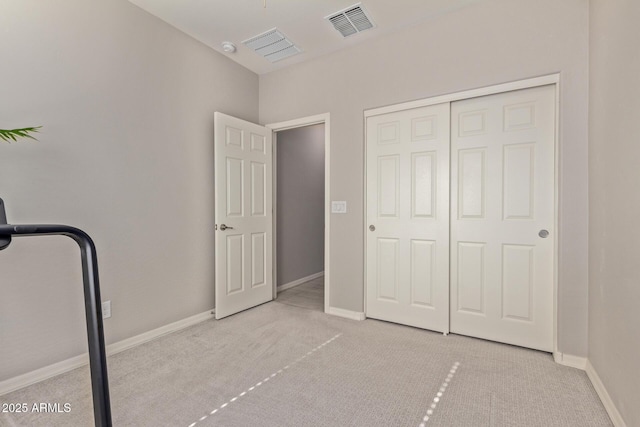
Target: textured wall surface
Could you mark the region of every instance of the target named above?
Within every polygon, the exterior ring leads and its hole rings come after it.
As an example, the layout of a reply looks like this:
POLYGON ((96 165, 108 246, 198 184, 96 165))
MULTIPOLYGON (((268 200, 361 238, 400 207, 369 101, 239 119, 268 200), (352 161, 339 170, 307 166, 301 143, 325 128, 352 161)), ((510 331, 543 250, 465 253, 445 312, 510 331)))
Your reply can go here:
POLYGON ((640 67, 638 20, 640 16, 640 3, 633 1, 616 1, 592 0, 590 12, 590 107, 589 194, 590 202, 589 247, 589 359, 628 427, 640 425, 640 370, 636 367, 640 356, 640 279, 639 250, 640 232, 640 198, 638 188, 640 181, 640 67))
MULTIPOLYGON (((113 317, 105 321, 107 343, 118 341, 214 308, 213 236, 213 113, 217 110, 256 122, 258 118, 258 76, 123 0, 1 1, 0 6, 0 53, 7 59, 0 68, 0 128, 43 125, 38 142, 0 143, 0 196, 6 201, 10 223, 63 223, 83 228, 96 240, 104 300, 111 300, 113 317)), ((86 345, 79 252, 73 240, 62 237, 16 239, 0 256, 0 381, 86 352, 86 345)))

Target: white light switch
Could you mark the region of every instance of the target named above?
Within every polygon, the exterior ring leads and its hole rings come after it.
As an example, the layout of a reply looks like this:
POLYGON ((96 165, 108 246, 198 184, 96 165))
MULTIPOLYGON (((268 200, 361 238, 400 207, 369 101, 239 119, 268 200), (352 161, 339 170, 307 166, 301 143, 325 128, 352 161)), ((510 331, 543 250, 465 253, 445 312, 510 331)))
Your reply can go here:
POLYGON ((103 319, 106 319, 111 317, 111 302, 109 299, 108 301, 102 302, 102 315, 103 319))
POLYGON ((345 201, 332 201, 332 213, 347 213, 347 202, 345 201))

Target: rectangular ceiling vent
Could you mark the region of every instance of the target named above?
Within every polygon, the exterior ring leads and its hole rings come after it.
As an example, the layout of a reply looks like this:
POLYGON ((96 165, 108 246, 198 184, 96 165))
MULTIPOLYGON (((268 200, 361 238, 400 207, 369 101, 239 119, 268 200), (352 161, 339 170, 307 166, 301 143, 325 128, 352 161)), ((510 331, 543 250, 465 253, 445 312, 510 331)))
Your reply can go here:
POLYGON ((260 55, 267 59, 272 63, 276 62, 297 54, 301 52, 301 50, 282 34, 276 27, 266 32, 253 37, 242 42, 246 46, 250 48, 260 55))
POLYGON ((367 15, 360 2, 343 10, 330 15, 324 18, 331 22, 335 29, 339 31, 344 38, 374 27, 372 20, 367 15))

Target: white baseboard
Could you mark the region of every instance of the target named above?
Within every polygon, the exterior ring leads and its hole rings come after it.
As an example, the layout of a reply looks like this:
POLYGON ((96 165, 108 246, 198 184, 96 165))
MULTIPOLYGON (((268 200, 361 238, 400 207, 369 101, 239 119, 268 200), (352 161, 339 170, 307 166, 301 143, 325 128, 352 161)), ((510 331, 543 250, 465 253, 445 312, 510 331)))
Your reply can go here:
POLYGON ((211 309, 203 313, 198 314, 172 323, 138 335, 109 345, 106 348, 107 355, 112 355, 155 339, 167 334, 172 333, 196 324, 210 319, 214 317, 215 310, 211 309))
POLYGON ((627 427, 621 415, 617 409, 605 387, 590 361, 587 361, 585 370, 604 406, 615 427, 627 427))
POLYGON ((553 355, 555 362, 562 365, 571 367, 583 370, 585 370, 587 365, 587 358, 558 352, 554 352, 553 355))
MULTIPOLYGON (((83 366, 89 363, 88 352, 21 375, 0 382, 0 396, 61 374, 83 366)), ((167 334, 183 329, 214 317, 214 310, 208 310, 206 312, 192 316, 144 333, 106 346, 106 351, 107 355, 112 355, 160 337, 167 334)))
POLYGON ((296 280, 285 284, 279 285, 277 287, 277 292, 281 292, 286 290, 297 286, 301 284, 309 281, 323 276, 324 275, 324 271, 322 271, 296 280))
POLYGON ((333 315, 350 319, 360 321, 365 320, 365 312, 359 312, 333 307, 329 307, 328 312, 326 313, 333 315))
POLYGON ((0 396, 17 390, 25 387, 45 380, 83 366, 88 364, 89 361, 88 354, 85 353, 39 369, 11 378, 0 382, 0 396))

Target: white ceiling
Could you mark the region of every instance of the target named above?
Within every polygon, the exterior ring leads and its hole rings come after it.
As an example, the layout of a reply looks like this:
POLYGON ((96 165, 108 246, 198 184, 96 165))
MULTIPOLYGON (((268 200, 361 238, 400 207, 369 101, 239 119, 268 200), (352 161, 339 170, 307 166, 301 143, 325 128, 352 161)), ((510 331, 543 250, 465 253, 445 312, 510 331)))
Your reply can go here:
POLYGON ((377 27, 346 38, 342 37, 324 17, 355 4, 358 0, 265 0, 252 0, 128 0, 133 3, 258 74, 263 74, 362 42, 441 15, 480 0, 363 0, 362 5, 377 27), (272 64, 245 46, 240 42, 276 27, 301 49, 302 53, 272 64), (224 41, 232 41, 237 47, 237 52, 230 54, 223 52, 220 44, 224 41))

